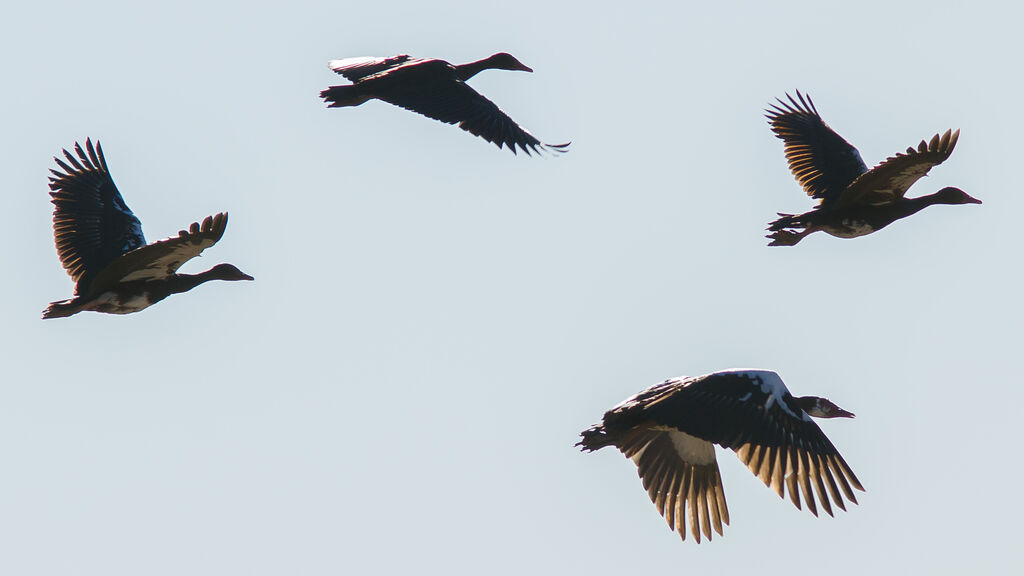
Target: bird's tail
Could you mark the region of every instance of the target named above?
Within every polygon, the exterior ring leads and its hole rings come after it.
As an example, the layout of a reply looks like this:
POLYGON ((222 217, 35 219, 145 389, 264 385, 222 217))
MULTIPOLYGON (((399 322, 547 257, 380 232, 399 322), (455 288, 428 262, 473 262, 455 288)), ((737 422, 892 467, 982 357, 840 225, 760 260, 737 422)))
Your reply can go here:
POLYGON ((366 95, 361 86, 355 85, 346 85, 342 86, 333 86, 320 92, 320 96, 324 101, 328 103, 328 107, 334 107, 357 106, 369 100, 370 96, 366 95))
POLYGON ((67 317, 81 311, 81 307, 74 301, 77 299, 71 299, 49 303, 51 304, 43 311, 43 319, 67 317))
POLYGON ((586 430, 581 433, 582 440, 575 445, 580 447, 585 451, 594 451, 605 447, 614 445, 613 441, 609 436, 604 426, 599 424, 592 427, 586 430))

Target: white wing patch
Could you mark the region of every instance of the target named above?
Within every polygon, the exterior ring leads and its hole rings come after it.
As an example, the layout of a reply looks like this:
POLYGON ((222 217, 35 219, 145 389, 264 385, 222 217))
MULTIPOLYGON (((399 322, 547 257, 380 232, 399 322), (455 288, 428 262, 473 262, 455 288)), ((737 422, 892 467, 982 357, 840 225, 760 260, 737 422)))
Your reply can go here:
POLYGON ((333 70, 344 69, 351 67, 365 65, 383 61, 386 58, 378 57, 351 57, 353 58, 339 59, 333 59, 328 61, 329 68, 333 70))
POLYGON ((221 238, 226 228, 227 220, 227 213, 221 213, 214 216, 209 216, 200 223, 192 223, 187 231, 182 229, 177 237, 173 237, 144 246, 122 255, 102 271, 93 282, 92 290, 104 290, 119 283, 140 280, 159 280, 174 274, 183 263, 199 255, 204 249, 213 245, 221 238))
POLYGON ((672 430, 667 433, 674 446, 676 451, 685 462, 695 465, 708 465, 716 462, 713 444, 709 442, 677 430, 672 430))
MULTIPOLYGON (((803 412, 797 413, 783 400, 789 392, 779 375, 774 371, 755 369, 731 369, 719 372, 718 374, 726 373, 746 377, 759 387, 762 392, 768 396, 764 406, 765 410, 769 410, 776 402, 782 410, 792 417, 798 420, 811 421, 810 417, 803 412)), ((749 398, 749 394, 744 399, 749 398)))
POLYGON ((149 280, 165 278, 171 275, 185 262, 197 256, 205 249, 215 244, 216 240, 200 239, 197 241, 185 242, 175 246, 163 256, 153 261, 143 268, 128 273, 121 278, 122 283, 136 280, 149 280))

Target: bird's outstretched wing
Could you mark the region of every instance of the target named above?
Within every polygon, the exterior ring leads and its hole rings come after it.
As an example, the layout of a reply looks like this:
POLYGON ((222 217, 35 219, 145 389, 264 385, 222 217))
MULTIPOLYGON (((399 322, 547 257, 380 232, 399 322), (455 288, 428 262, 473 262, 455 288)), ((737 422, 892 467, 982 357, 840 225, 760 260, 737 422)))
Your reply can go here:
POLYGON ((99 274, 94 283, 94 292, 104 289, 122 282, 163 279, 173 274, 186 262, 199 255, 205 249, 215 244, 224 234, 228 218, 227 212, 206 217, 201 223, 192 223, 188 230, 181 230, 178 236, 155 242, 123 255, 99 274))
POLYGON ((84 149, 78 142, 74 148, 78 158, 64 149, 65 160, 54 158, 61 170, 51 170, 49 181, 51 201, 54 205, 53 220, 55 243, 62 265, 76 283, 75 295, 87 294, 97 275, 112 262, 122 255, 146 244, 140 222, 126 205, 111 177, 99 142, 94 146, 88 138, 84 149))
POLYGON ((378 57, 359 57, 331 60, 327 63, 330 69, 353 82, 357 82, 365 78, 385 71, 412 61, 408 55, 402 54, 395 56, 382 58, 378 57))
POLYGON ((702 533, 707 540, 712 540, 712 530, 723 536, 723 525, 729 525, 729 515, 720 473, 712 444, 675 430, 660 430, 641 427, 626 430, 616 443, 621 452, 635 463, 644 488, 658 511, 670 526, 685 541, 687 522, 695 542, 700 543, 702 533))
POLYGON ((898 153, 860 176, 841 194, 834 206, 839 207, 850 205, 883 205, 898 201, 916 181, 927 174, 931 168, 944 162, 951 154, 958 140, 959 131, 947 130, 943 135, 936 134, 927 142, 922 140, 917 149, 907 148, 906 153, 898 153))
POLYGON ((374 86, 373 95, 379 99, 445 123, 453 124, 502 148, 507 147, 515 153, 517 147, 528 154, 544 150, 554 152, 565 152, 569 144, 549 145, 542 142, 515 122, 496 105, 457 77, 455 66, 440 60, 430 60, 384 73, 388 81, 374 86))
MULTIPOLYGON (((764 371, 723 371, 703 376, 668 380, 631 399, 636 418, 732 449, 755 475, 782 497, 787 490, 795 507, 801 508, 801 492, 808 509, 817 516, 817 508, 812 488, 825 512, 832 516, 832 502, 846 510, 840 491, 851 501, 857 503, 852 488, 864 489, 838 451, 817 425, 798 405, 775 373, 764 371)), ((629 406, 629 401, 612 411, 629 406)))
POLYGON ((831 129, 819 115, 811 99, 797 91, 797 99, 787 94, 788 103, 780 99, 766 111, 773 132, 784 141, 785 154, 792 173, 808 195, 819 200, 821 205, 828 205, 836 201, 840 194, 859 176, 868 170, 857 149, 831 129))

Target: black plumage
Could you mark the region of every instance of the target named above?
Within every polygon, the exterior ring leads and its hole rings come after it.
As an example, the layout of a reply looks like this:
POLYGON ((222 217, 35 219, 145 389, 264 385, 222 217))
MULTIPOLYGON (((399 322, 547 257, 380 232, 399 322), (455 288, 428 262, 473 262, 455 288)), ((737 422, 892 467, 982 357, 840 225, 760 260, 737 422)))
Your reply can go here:
POLYGON ((828 126, 819 115, 812 100, 798 91, 797 98, 787 95, 788 102, 780 100, 766 111, 772 130, 785 144, 785 153, 791 172, 809 195, 820 202, 813 210, 799 215, 783 214, 769 225, 771 245, 795 245, 806 235, 820 230, 837 237, 848 238, 866 235, 934 204, 982 203, 957 188, 947 187, 933 194, 911 199, 905 198, 906 191, 933 167, 945 161, 951 154, 958 140, 959 130, 946 132, 892 157, 869 170, 856 149, 828 126))
POLYGON ((815 516, 819 505, 832 516, 832 504, 845 510, 844 498, 857 503, 853 490, 864 489, 841 455, 810 416, 823 418, 854 417, 826 399, 812 396, 793 397, 775 372, 759 370, 727 370, 701 376, 673 378, 647 389, 605 413, 602 423, 583 432, 578 446, 590 451, 613 445, 634 461, 652 502, 674 530, 685 540, 687 518, 692 535, 699 543, 702 535, 711 540, 713 528, 720 536, 729 516, 713 444, 734 450, 751 471, 783 498, 785 492, 798 509, 802 501, 815 516))
POLYGON ((110 175, 101 146, 88 140, 85 147, 75 143, 77 157, 64 149, 64 159, 54 158, 61 170, 51 170, 50 193, 54 206, 53 223, 56 248, 62 265, 76 283, 75 298, 52 303, 44 312, 44 318, 65 317, 84 310, 121 314, 141 310, 173 293, 184 292, 208 280, 253 280, 231 264, 222 264, 197 275, 176 274, 180 266, 220 240, 226 228, 227 213, 207 217, 201 224, 195 223, 176 237, 147 244, 139 220, 127 206, 110 175))
POLYGON ((357 106, 371 99, 378 99, 449 124, 458 124, 460 128, 495 144, 500 148, 506 146, 515 154, 517 147, 528 154, 542 150, 565 152, 569 144, 549 145, 543 143, 515 122, 492 102, 468 85, 466 81, 482 70, 491 69, 514 70, 532 72, 532 70, 507 53, 499 53, 485 59, 461 65, 454 65, 439 59, 417 59, 402 55, 386 58, 361 57, 330 61, 330 68, 354 84, 330 87, 319 94, 332 107, 357 106))

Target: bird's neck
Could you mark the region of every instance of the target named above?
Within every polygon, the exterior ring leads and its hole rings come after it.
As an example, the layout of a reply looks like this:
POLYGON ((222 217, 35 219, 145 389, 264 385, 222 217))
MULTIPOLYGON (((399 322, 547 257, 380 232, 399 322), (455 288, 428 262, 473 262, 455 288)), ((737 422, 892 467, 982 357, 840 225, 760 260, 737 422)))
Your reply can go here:
POLYGON ((460 80, 465 81, 471 78, 481 71, 491 68, 491 57, 489 57, 484 59, 456 66, 457 74, 460 80))
POLYGON ((904 213, 903 216, 909 216, 931 205, 941 203, 940 193, 936 192, 937 193, 914 198, 906 198, 902 204, 904 213))
POLYGON ((794 402, 798 407, 805 412, 809 412, 813 411, 817 403, 818 398, 813 396, 804 396, 800 397, 794 397, 794 402))
POLYGON ((195 275, 187 274, 177 274, 168 278, 169 282, 170 293, 180 293, 188 291, 201 284, 211 280, 220 279, 212 269, 195 275))

